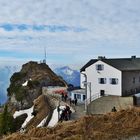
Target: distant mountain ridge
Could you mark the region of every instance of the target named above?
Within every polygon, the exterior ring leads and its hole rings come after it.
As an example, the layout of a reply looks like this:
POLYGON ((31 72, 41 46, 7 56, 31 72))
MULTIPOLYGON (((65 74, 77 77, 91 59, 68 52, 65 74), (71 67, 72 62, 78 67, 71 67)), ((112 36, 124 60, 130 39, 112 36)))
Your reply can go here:
POLYGON ((54 71, 55 73, 63 78, 67 83, 67 84, 71 84, 75 86, 80 86, 80 72, 76 70, 74 70, 67 66, 63 66, 65 67, 55 68, 54 71))
POLYGON ((0 103, 2 104, 6 102, 7 98, 7 89, 10 83, 10 78, 12 74, 20 69, 20 67, 18 66, 0 66, 0 103))
MULTIPOLYGON (((0 102, 1 104, 5 102, 7 99, 7 89, 10 83, 10 78, 14 72, 19 71, 19 69, 22 67, 18 66, 9 66, 5 65, 7 66, 0 66, 0 102)), ((63 77, 64 80, 69 84, 73 84, 75 86, 79 86, 80 84, 80 75, 79 71, 75 70, 72 69, 67 66, 65 66, 63 67, 55 68, 54 71, 56 74, 62 77, 63 77)))

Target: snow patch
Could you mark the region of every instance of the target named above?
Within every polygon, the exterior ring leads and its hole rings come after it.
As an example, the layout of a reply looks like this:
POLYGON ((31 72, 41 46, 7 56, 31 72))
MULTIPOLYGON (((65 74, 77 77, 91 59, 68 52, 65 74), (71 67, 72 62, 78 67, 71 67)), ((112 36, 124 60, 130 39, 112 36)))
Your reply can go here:
MULTIPOLYGON (((53 111, 53 113, 52 117, 48 125, 48 127, 54 127, 58 122, 59 121, 57 108, 53 111)), ((60 106, 61 111, 59 112, 61 116, 62 110, 66 107, 64 106, 60 106)))
POLYGON ((27 80, 26 82, 21 85, 23 86, 27 86, 28 82, 27 80))
POLYGON ((73 71, 72 70, 67 68, 68 69, 64 70, 64 73, 68 75, 72 75, 73 73, 73 71))
POLYGON ((24 128, 27 124, 34 116, 32 114, 34 106, 31 107, 31 108, 24 110, 16 111, 13 116, 14 118, 18 118, 16 117, 20 116, 24 114, 27 114, 27 118, 26 119, 22 125, 21 129, 22 128, 24 128))
POLYGON ((47 115, 47 117, 43 119, 37 127, 43 127, 45 124, 48 117, 47 115))
POLYGON ((27 81, 21 85, 23 86, 27 86, 28 82, 29 81, 33 80, 31 78, 29 80, 25 80, 27 81))

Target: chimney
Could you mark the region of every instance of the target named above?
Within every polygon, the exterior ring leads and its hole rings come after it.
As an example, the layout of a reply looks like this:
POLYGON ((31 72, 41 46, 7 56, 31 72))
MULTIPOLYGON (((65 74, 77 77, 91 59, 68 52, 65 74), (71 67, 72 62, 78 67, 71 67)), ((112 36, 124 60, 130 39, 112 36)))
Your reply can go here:
POLYGON ((134 56, 131 56, 131 59, 136 59, 136 58, 135 54, 134 56))
POLYGON ((104 56, 98 56, 98 60, 106 59, 106 57, 104 56))

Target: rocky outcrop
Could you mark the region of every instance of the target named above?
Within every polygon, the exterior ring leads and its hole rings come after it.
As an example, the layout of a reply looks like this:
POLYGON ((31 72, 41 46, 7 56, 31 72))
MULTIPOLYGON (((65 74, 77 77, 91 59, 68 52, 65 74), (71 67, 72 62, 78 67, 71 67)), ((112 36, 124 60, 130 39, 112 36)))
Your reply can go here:
POLYGON ((9 98, 8 103, 10 111, 12 111, 24 109, 30 108, 33 104, 33 101, 42 94, 42 87, 45 86, 66 86, 66 85, 65 81, 56 75, 49 67, 49 66, 43 63, 39 64, 36 62, 32 62, 31 60, 31 62, 24 64, 20 72, 14 73, 10 80, 10 85, 8 89, 7 88, 9 98))
POLYGON ((49 118, 49 116, 51 117, 53 112, 54 107, 52 107, 48 100, 47 96, 42 94, 43 95, 41 95, 36 99, 34 101, 34 108, 33 112, 34 116, 29 122, 26 127, 26 130, 30 130, 28 129, 32 128, 32 126, 36 127, 40 124, 43 119, 47 117, 46 122, 49 122, 51 118, 49 118))

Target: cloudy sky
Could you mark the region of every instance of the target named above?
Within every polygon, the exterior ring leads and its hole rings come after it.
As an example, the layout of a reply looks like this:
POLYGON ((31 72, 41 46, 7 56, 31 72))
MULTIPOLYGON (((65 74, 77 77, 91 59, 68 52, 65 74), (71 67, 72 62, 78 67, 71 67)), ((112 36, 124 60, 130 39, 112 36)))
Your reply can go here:
POLYGON ((140 56, 140 0, 21 0, 0 0, 0 64, 12 63, 17 64, 26 62, 30 60, 39 60, 43 59, 44 55, 44 47, 46 47, 47 53, 47 63, 51 65, 74 65, 80 67, 90 59, 95 58, 100 55, 108 57, 130 57, 131 55, 135 55, 140 56))

